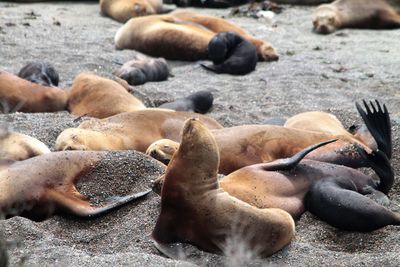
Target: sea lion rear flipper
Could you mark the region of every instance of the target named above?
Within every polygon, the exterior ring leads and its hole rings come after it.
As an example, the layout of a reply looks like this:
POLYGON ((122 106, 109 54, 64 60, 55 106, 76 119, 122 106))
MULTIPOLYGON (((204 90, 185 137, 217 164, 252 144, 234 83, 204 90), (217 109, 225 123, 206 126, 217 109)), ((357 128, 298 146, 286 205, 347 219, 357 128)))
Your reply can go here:
POLYGON ((215 67, 217 66, 213 65, 206 65, 202 63, 200 63, 200 66, 207 70, 217 73, 220 73, 219 69, 215 67))
POLYGON ((394 182, 394 174, 393 169, 388 158, 385 153, 379 150, 373 152, 369 154, 363 149, 360 146, 356 145, 356 148, 361 157, 366 160, 368 164, 375 172, 379 177, 380 181, 376 189, 386 194, 387 194, 392 187, 394 182))
POLYGON ((115 200, 110 203, 100 207, 95 207, 91 206, 89 202, 72 196, 66 195, 55 190, 50 190, 48 193, 48 197, 65 212, 80 218, 84 218, 89 219, 96 218, 106 214, 109 212, 140 198, 145 196, 153 190, 148 190, 134 194, 128 195, 123 197, 119 197, 115 200))
POLYGON ((383 151, 390 160, 392 156, 392 139, 391 124, 389 114, 385 105, 383 105, 383 110, 380 104, 376 99, 376 108, 371 100, 370 103, 372 111, 365 100, 362 100, 366 110, 365 112, 360 105, 356 102, 356 107, 358 111, 369 131, 374 138, 378 146, 379 150, 383 151))
POLYGON ((271 162, 265 163, 264 163, 262 168, 267 171, 288 170, 290 170, 297 166, 298 164, 307 154, 320 147, 336 141, 337 141, 337 139, 328 140, 328 141, 317 143, 319 144, 312 145, 302 150, 291 157, 289 158, 275 160, 271 162))

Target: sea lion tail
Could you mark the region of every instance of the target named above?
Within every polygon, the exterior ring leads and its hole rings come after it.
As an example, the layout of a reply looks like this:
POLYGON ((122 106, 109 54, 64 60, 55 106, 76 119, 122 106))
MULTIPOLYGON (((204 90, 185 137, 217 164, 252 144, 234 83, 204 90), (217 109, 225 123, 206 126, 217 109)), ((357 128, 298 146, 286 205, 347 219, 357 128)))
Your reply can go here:
POLYGON ((215 65, 206 65, 202 63, 200 63, 200 66, 207 70, 217 73, 221 73, 218 68, 217 69, 215 65))
POLYGON ((267 171, 288 170, 290 170, 297 166, 300 161, 309 153, 318 148, 333 142, 337 141, 339 139, 334 139, 322 142, 309 146, 297 153, 291 157, 290 158, 280 159, 267 163, 263 164, 263 169, 267 171))
POLYGON ((363 159, 367 161, 368 165, 372 168, 379 177, 380 181, 376 188, 378 190, 386 194, 387 194, 392 187, 394 182, 394 173, 389 159, 383 151, 377 150, 369 154, 363 149, 360 146, 356 145, 358 152, 363 159))
POLYGON ((371 108, 369 107, 367 102, 364 99, 363 102, 366 112, 356 101, 356 107, 366 126, 378 145, 378 149, 384 152, 390 160, 392 156, 392 134, 390 116, 384 103, 383 105, 383 109, 377 99, 376 101, 375 99, 376 107, 371 100, 370 103, 371 108))

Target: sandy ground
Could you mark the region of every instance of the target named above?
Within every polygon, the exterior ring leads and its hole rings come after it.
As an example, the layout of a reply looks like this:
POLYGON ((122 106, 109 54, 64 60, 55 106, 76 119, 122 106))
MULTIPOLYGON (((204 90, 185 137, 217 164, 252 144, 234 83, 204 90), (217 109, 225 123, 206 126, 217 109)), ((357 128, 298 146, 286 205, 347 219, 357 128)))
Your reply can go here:
MULTIPOLYGON (((226 126, 256 123, 260 123, 268 117, 281 116, 290 116, 303 111, 320 110, 332 112, 347 126, 360 122, 353 103, 362 99, 378 99, 387 105, 393 122, 394 156, 392 161, 396 174, 400 170, 399 145, 400 104, 399 87, 400 30, 388 31, 346 30, 327 36, 314 35, 311 31, 311 19, 312 7, 286 7, 283 13, 276 16, 274 23, 242 17, 228 18, 256 36, 272 43, 281 55, 279 62, 257 64, 257 71, 242 77, 209 74, 195 62, 169 62, 175 77, 160 83, 150 83, 136 87, 146 105, 154 105, 186 95, 195 91, 207 89, 214 93, 215 103, 210 115, 226 126)), ((36 223, 21 217, 0 221, 0 234, 5 236, 12 266, 176 266, 190 262, 205 266, 232 265, 232 259, 200 252, 195 250, 183 261, 174 261, 162 257, 152 245, 150 234, 158 214, 160 198, 152 193, 147 198, 100 219, 89 221, 81 221, 55 216, 43 222, 36 223)), ((30 4, 15 4, 2 2, 0 6, 0 68, 16 73, 26 62, 34 60, 48 60, 60 71, 61 86, 65 88, 70 86, 74 77, 82 71, 92 71, 108 77, 117 66, 114 62, 124 62, 130 59, 134 51, 115 51, 113 44, 114 35, 120 24, 100 15, 96 2, 78 3, 63 2, 30 4)), ((252 266, 270 265, 285 266, 400 266, 400 227, 391 226, 369 233, 352 233, 336 230, 307 213, 298 221, 296 238, 289 247, 267 259, 253 261, 252 266)), ((80 185, 81 190, 92 197, 121 194, 145 188, 163 171, 163 167, 139 152, 114 153, 109 166, 101 166, 87 177, 97 178, 95 183, 90 179, 83 179, 80 185)), ((0 121, 7 121, 15 130, 32 135, 52 147, 57 136, 63 129, 77 125, 66 111, 52 114, 27 114, 19 113, 0 116, 0 121)), ((400 184, 397 180, 390 196, 393 208, 399 210, 400 196, 400 184)), ((228 16, 229 10, 203 10, 202 13, 228 16)))

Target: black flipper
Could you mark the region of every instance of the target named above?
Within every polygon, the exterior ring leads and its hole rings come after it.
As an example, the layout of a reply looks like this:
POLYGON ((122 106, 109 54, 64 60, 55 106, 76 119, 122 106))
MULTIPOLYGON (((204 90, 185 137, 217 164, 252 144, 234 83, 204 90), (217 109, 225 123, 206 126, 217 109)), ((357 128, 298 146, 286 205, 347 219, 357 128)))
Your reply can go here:
POLYGON ((378 146, 378 149, 384 152, 390 160, 392 156, 392 138, 391 123, 389 114, 384 103, 383 110, 378 100, 375 100, 376 108, 372 100, 370 102, 371 109, 365 100, 362 100, 366 110, 365 112, 360 105, 356 102, 356 107, 358 111, 369 131, 374 138, 378 146))
POLYGON ((342 230, 366 232, 375 230, 388 225, 400 225, 400 215, 389 210, 370 199, 357 192, 354 183, 347 177, 326 177, 313 183, 305 198, 305 206, 307 210, 329 224, 342 230))
POLYGON ((280 159, 271 162, 265 163, 263 163, 263 167, 262 168, 267 171, 289 170, 295 168, 298 164, 307 154, 320 147, 336 141, 337 141, 337 139, 334 139, 323 142, 321 142, 317 144, 310 146, 302 150, 291 157, 290 158, 280 159))
POLYGON ((379 150, 373 152, 369 154, 363 149, 356 144, 356 148, 361 157, 366 160, 368 165, 372 168, 379 177, 380 181, 376 189, 384 193, 384 194, 388 194, 393 185, 394 181, 394 172, 390 162, 388 158, 384 152, 379 150))
POLYGON ((201 65, 204 69, 220 74, 218 73, 222 73, 218 70, 220 69, 217 69, 215 65, 206 65, 202 63, 200 63, 200 67, 201 65))

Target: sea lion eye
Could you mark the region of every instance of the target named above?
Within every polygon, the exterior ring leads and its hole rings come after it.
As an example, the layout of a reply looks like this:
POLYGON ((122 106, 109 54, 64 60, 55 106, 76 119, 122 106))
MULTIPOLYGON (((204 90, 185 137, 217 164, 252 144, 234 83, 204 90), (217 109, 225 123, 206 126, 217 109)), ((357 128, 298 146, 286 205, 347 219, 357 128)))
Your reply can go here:
POLYGON ((333 17, 329 17, 328 21, 329 21, 330 24, 333 24, 334 22, 334 18, 333 17))

